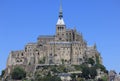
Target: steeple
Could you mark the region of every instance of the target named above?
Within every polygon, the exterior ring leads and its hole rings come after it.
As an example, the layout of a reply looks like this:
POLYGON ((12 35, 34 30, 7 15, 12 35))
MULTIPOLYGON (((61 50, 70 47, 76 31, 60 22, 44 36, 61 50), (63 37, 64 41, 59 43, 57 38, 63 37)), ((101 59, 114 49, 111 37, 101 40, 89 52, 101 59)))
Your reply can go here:
POLYGON ((59 16, 58 20, 57 25, 65 25, 63 18, 63 14, 62 5, 62 0, 60 4, 59 16))
POLYGON ((59 17, 60 19, 63 18, 62 6, 62 2, 61 1, 59 13, 59 17))

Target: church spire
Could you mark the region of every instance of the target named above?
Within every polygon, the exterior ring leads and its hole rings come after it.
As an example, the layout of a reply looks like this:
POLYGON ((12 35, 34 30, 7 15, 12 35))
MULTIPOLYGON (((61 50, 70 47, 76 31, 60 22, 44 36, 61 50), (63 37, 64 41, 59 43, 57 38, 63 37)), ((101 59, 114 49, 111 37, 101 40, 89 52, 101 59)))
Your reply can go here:
POLYGON ((60 5, 59 16, 58 20, 57 25, 65 25, 63 18, 63 14, 62 5, 62 0, 61 0, 60 5))
POLYGON ((62 6, 62 0, 61 0, 59 13, 59 18, 61 19, 63 17, 62 6))

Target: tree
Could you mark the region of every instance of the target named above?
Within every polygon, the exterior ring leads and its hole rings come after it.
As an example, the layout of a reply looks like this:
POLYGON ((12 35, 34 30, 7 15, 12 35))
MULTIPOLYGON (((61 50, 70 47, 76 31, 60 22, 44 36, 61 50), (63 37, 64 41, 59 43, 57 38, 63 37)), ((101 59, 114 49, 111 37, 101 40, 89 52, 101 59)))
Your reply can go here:
POLYGON ((47 76, 45 77, 44 77, 43 81, 61 81, 61 79, 59 77, 55 76, 47 76))
POLYGON ((102 69, 100 70, 106 73, 107 71, 105 67, 106 66, 104 66, 100 64, 97 64, 95 65, 96 69, 102 69))
POLYGON ((76 79, 76 74, 72 74, 71 77, 73 80, 76 79))
POLYGON ((89 67, 85 65, 83 65, 82 68, 82 75, 81 76, 86 79, 94 79, 96 77, 97 73, 96 68, 94 67, 89 67))
POLYGON ((61 81, 61 79, 59 77, 55 76, 50 76, 52 75, 46 76, 41 76, 37 75, 39 76, 35 76, 35 81, 61 81))
POLYGON ((82 77, 86 79, 89 79, 89 67, 85 66, 82 68, 82 77))
POLYGON ((96 68, 92 67, 89 69, 90 74, 90 78, 93 79, 97 76, 97 73, 96 68))
POLYGON ((100 78, 104 81, 108 81, 108 76, 106 75, 100 78))
POLYGON ((12 72, 11 75, 12 79, 17 80, 21 80, 25 78, 26 77, 26 73, 24 69, 20 67, 15 67, 12 72))
POLYGON ((2 70, 1 77, 3 77, 5 73, 5 70, 2 70))
POLYGON ((104 81, 104 80, 99 78, 98 81, 104 81))
POLYGON ((88 61, 89 64, 94 65, 95 63, 95 61, 91 58, 89 58, 88 61))

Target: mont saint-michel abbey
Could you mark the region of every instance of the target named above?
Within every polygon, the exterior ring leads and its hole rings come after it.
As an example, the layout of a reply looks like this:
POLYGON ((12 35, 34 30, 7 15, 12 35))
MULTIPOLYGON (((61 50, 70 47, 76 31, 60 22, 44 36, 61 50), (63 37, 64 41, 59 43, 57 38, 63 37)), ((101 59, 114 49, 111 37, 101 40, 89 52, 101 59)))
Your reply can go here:
MULTIPOLYGON (((60 6, 59 14, 57 23, 56 24, 56 31, 55 35, 42 35, 38 36, 37 41, 38 42, 33 43, 29 43, 26 45, 25 46, 23 50, 11 51, 8 58, 7 63, 8 74, 9 72, 10 74, 10 69, 14 66, 19 65, 23 66, 43 64, 44 65, 59 65, 63 64, 70 65, 79 65, 83 63, 85 63, 87 58, 93 58, 95 61, 96 63, 96 58, 99 58, 101 65, 102 63, 102 59, 99 52, 97 51, 95 43, 93 46, 88 46, 86 41, 83 38, 82 34, 75 29, 76 28, 71 29, 67 29, 67 27, 63 19, 63 15, 62 6, 60 6)), ((54 26, 53 28, 55 28, 54 26)))

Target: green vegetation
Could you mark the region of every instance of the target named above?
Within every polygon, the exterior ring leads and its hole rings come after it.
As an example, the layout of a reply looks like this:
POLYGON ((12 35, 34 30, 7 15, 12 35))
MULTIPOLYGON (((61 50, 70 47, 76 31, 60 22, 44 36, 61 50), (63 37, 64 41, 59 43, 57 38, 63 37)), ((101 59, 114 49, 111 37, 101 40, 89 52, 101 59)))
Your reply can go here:
POLYGON ((96 64, 100 64, 99 56, 98 55, 94 56, 96 57, 96 64))
POLYGON ((2 78, 4 76, 5 72, 5 70, 2 70, 0 77, 2 78))
POLYGON ((35 79, 35 81, 61 81, 61 79, 59 77, 55 76, 48 76, 40 77, 42 76, 37 76, 35 79))
POLYGON ((36 71, 34 78, 34 81, 61 81, 61 79, 57 76, 55 74, 57 72, 58 72, 54 66, 49 66, 51 67, 46 67, 40 70, 36 71), (54 73, 54 72, 55 72, 55 73, 54 73))
POLYGON ((82 70, 82 78, 89 79, 89 68, 88 67, 84 67, 82 70))
POLYGON ((64 59, 61 60, 62 62, 63 65, 65 62, 65 60, 64 59))
POLYGON ((72 74, 71 76, 73 80, 82 81, 84 81, 84 78, 86 80, 91 79, 95 79, 96 75, 97 77, 97 72, 95 67, 94 66, 92 67, 88 67, 88 65, 87 64, 83 64, 81 65, 74 65, 75 69, 75 70, 83 72, 82 73, 82 74, 72 74), (76 75, 79 77, 77 78, 76 79, 76 75))
POLYGON ((86 81, 84 79, 79 77, 78 79, 77 77, 77 81, 86 81))
MULTIPOLYGON (((94 80, 97 75, 97 69, 99 69, 103 72, 107 73, 107 71, 105 67, 103 65, 99 64, 94 64, 96 65, 92 64, 94 65, 92 67, 88 67, 88 64, 82 64, 80 65, 73 65, 75 68, 75 70, 78 70, 82 72, 82 74, 76 74, 72 74, 72 76, 71 76, 73 80, 82 81, 86 81, 90 79, 93 79, 94 80), (79 77, 77 78, 76 79, 76 75, 79 77)), ((100 79, 100 80, 105 81, 107 81, 107 76, 105 76, 100 79)), ((89 59, 90 62, 92 63, 95 63, 93 61, 89 59)))
POLYGON ((73 65, 75 69, 75 70, 80 71, 82 70, 82 65, 73 65))
POLYGON ((57 67, 57 70, 61 73, 67 73, 68 71, 67 72, 67 67, 64 65, 59 65, 61 66, 57 67))
MULTIPOLYGON (((86 62, 80 65, 66 65, 64 64, 65 60, 63 58, 62 60, 62 65, 51 65, 38 67, 35 73, 33 74, 29 74, 29 75, 26 79, 26 73, 24 69, 20 67, 15 67, 13 70, 11 74, 11 78, 15 80, 31 81, 61 81, 60 77, 58 77, 58 74, 61 73, 66 73, 70 72, 71 74, 72 81, 93 81, 91 80, 95 81, 94 80, 96 81, 95 78, 97 75, 97 69, 100 69, 102 72, 107 73, 107 71, 105 67, 99 63, 99 57, 97 58, 96 59, 97 62, 95 62, 93 58, 90 58, 86 59, 86 62), (90 65, 92 66, 89 66, 90 65)), ((100 79, 97 81, 107 81, 107 76, 105 76, 100 79)), ((45 62, 45 58, 46 60, 45 56, 43 59, 39 61, 40 64, 44 64, 45 62)), ((3 71, 1 76, 5 75, 4 74, 4 71, 3 71)))
POLYGON ((104 66, 100 64, 96 64, 95 67, 97 69, 102 69, 100 70, 106 73, 108 72, 104 66))
POLYGON ((88 64, 91 64, 93 66, 95 63, 95 61, 91 58, 88 59, 88 64))
POLYGON ((105 81, 103 79, 99 78, 98 81, 105 81))
POLYGON ((90 76, 91 79, 95 79, 96 75, 97 77, 97 72, 95 67, 93 67, 89 68, 89 70, 90 74, 89 72, 90 76))
POLYGON ((25 78, 26 77, 26 73, 24 69, 20 67, 15 67, 12 72, 11 75, 12 79, 17 80, 21 80, 25 78))
MULTIPOLYGON (((97 69, 99 69, 103 72, 107 72, 106 68, 103 65, 99 64, 94 64, 94 61, 91 59, 89 59, 89 63, 88 61, 88 64, 85 64, 77 65, 55 65, 43 66, 37 69, 35 73, 34 74, 30 74, 29 73, 30 77, 26 77, 26 73, 24 69, 20 67, 16 67, 12 70, 11 77, 13 80, 17 80, 30 81, 61 81, 60 77, 58 77, 58 74, 61 73, 65 73, 72 72, 71 76, 72 80, 73 81, 94 81, 94 80, 96 81, 95 78, 97 75, 97 69), (93 66, 89 67, 89 65, 87 65, 90 64, 93 66), (83 73, 76 73, 80 71, 83 73)), ((107 73, 106 76, 104 76, 100 79, 97 81, 107 81, 107 73)), ((2 73, 2 77, 4 74, 4 70, 2 73)))
POLYGON ((108 81, 108 76, 106 75, 107 76, 103 76, 101 79, 104 81, 108 81))

